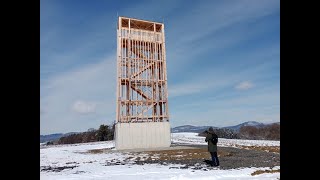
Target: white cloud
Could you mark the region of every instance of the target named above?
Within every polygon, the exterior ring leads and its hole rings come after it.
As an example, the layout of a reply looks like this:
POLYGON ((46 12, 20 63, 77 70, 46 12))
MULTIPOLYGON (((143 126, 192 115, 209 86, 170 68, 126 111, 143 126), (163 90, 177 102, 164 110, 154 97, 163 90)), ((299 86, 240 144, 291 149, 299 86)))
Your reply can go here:
POLYGON ((175 122, 173 126, 189 124, 195 123, 194 125, 199 125, 226 126, 238 124, 247 121, 255 121, 264 123, 279 122, 280 120, 280 105, 280 95, 278 91, 273 87, 267 87, 262 90, 254 89, 255 92, 241 96, 216 98, 209 98, 205 97, 198 100, 184 103, 180 103, 182 105, 171 108, 170 115, 171 119, 175 122), (192 109, 192 111, 186 111, 186 109, 192 109))
POLYGON ((40 122, 41 128, 41 134, 47 134, 59 132, 82 131, 86 130, 90 127, 97 127, 101 124, 107 124, 113 122, 115 115, 115 103, 116 98, 115 94, 116 90, 116 59, 113 54, 111 57, 106 55, 105 58, 93 59, 91 61, 97 62, 89 65, 83 65, 66 72, 61 73, 46 79, 40 86, 41 96, 40 102, 41 108, 45 110, 45 113, 41 114, 40 122))
POLYGON ((96 103, 82 101, 80 100, 79 100, 75 102, 72 107, 72 110, 76 112, 81 114, 94 113, 96 110, 96 103))
POLYGON ((235 89, 240 90, 247 90, 253 87, 254 86, 253 83, 252 83, 249 81, 245 81, 243 82, 242 82, 235 86, 235 89))
MULTIPOLYGON (((222 89, 235 86, 236 89, 243 90, 252 88, 253 84, 247 81, 237 84, 243 80, 249 79, 254 82, 262 82, 260 79, 271 74, 260 72, 269 70, 273 62, 263 60, 270 51, 278 53, 279 49, 278 44, 268 49, 258 46, 250 55, 243 53, 240 58, 238 53, 228 59, 209 68, 198 69, 198 73, 184 73, 183 77, 186 81, 179 79, 181 72, 186 72, 189 65, 195 63, 196 56, 205 52, 220 52, 240 43, 247 39, 252 39, 265 33, 265 27, 270 24, 253 29, 248 33, 246 27, 225 32, 224 29, 231 29, 238 24, 256 20, 278 11, 278 0, 269 1, 253 1, 201 4, 192 6, 192 13, 178 13, 173 16, 172 11, 178 11, 182 1, 168 1, 162 4, 160 9, 157 1, 152 1, 148 4, 141 3, 134 6, 125 7, 118 13, 126 16, 152 20, 157 20, 167 17, 165 22, 167 46, 168 83, 170 103, 178 103, 174 97, 186 97, 196 94, 206 96, 219 93, 228 100, 229 94, 218 92, 222 89), (259 59, 253 63, 245 65, 246 69, 241 68, 238 63, 234 63, 233 58, 240 59, 259 59), (140 9, 148 9, 149 13, 141 13, 140 9)), ((67 36, 64 32, 66 28, 59 23, 50 22, 45 28, 41 28, 41 83, 40 87, 41 105, 40 113, 41 117, 41 133, 50 133, 86 130, 90 127, 97 127, 101 124, 115 119, 116 87, 116 46, 115 41, 104 41, 114 38, 116 18, 111 12, 100 16, 81 32, 81 38, 76 34, 70 38, 69 44, 65 45, 63 51, 57 51, 61 37, 67 36), (100 59, 100 47, 104 47, 103 52, 110 56, 100 59), (67 68, 73 66, 72 70, 67 68)), ((240 105, 249 100, 232 99, 227 102, 223 98, 218 104, 216 99, 208 102, 202 120, 212 121, 212 117, 221 118, 220 122, 234 121, 235 116, 243 120, 253 119, 251 114, 250 117, 245 109, 234 114, 222 110, 220 105, 224 102, 224 108, 229 110, 234 104, 240 105), (220 110, 210 110, 209 105, 220 107, 220 110), (224 114, 230 114, 230 118, 224 114)), ((183 119, 194 121, 200 114, 190 111, 194 116, 186 115, 185 108, 182 112, 174 109, 180 106, 171 105, 172 124, 183 119)), ((264 102, 267 106, 280 98, 271 94, 266 97, 261 95, 256 99, 251 102, 264 102)), ((255 117, 267 120, 270 116, 258 116, 264 110, 259 110, 255 117)), ((203 103, 195 99, 194 106, 198 104, 203 108, 203 103)), ((259 90, 261 84, 259 83, 254 90, 259 90)), ((49 18, 42 18, 42 24, 49 18)), ((250 97, 255 94, 250 93, 250 97)), ((276 91, 275 95, 280 94, 276 91)))

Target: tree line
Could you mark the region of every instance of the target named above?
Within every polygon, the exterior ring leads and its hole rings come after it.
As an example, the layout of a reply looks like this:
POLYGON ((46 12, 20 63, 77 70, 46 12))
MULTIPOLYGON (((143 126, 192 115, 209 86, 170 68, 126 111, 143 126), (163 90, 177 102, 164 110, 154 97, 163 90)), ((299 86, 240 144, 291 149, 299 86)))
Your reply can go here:
POLYGON ((241 127, 239 132, 239 136, 241 139, 245 139, 262 140, 280 140, 280 124, 274 123, 275 124, 267 125, 262 127, 246 126, 241 127))
MULTIPOLYGON (((224 128, 220 128, 214 129, 214 131, 220 138, 235 139, 242 139, 261 140, 280 140, 280 124, 276 123, 268 125, 266 125, 261 127, 249 126, 243 126, 237 131, 230 129, 224 128)), ((206 136, 205 132, 202 132, 197 135, 201 136, 206 136)))
POLYGON ((104 141, 113 140, 114 138, 115 124, 110 125, 110 126, 103 124, 101 125, 100 125, 99 129, 90 128, 85 132, 72 134, 67 136, 64 136, 55 141, 51 141, 47 143, 47 145, 58 144, 68 144, 83 143, 100 141, 104 141))
MULTIPOLYGON (((218 136, 219 138, 236 139, 241 139, 264 140, 280 140, 280 124, 274 122, 274 124, 262 126, 263 127, 247 126, 243 126, 237 131, 231 129, 223 128, 219 128, 213 130, 218 136)), ((58 144, 68 144, 83 143, 101 141, 105 141, 114 140, 115 123, 109 126, 104 124, 100 125, 99 129, 90 128, 85 132, 73 134, 66 136, 62 137, 55 141, 51 141, 47 143, 47 145, 58 144)), ((205 136, 205 132, 202 132, 197 135, 201 136, 205 136)))

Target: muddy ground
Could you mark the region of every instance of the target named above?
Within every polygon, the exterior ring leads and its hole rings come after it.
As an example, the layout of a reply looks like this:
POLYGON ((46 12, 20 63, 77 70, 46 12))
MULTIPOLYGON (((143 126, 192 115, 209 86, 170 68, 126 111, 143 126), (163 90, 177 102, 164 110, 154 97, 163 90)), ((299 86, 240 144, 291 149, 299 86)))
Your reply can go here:
MULTIPOLYGON (((218 147, 218 155, 220 163, 219 169, 232 169, 246 167, 269 167, 280 166, 280 154, 275 152, 268 152, 264 150, 256 149, 243 149, 231 147, 218 147)), ((206 146, 193 146, 197 149, 170 150, 158 152, 155 151, 147 152, 153 154, 160 154, 160 158, 155 160, 149 159, 142 161, 136 161, 137 164, 151 163, 155 163, 164 164, 162 163, 171 164, 185 164, 186 168, 190 167, 195 166, 195 168, 199 167, 203 167, 204 161, 205 159, 210 160, 211 158, 206 146)))
MULTIPOLYGON (((122 162, 116 159, 108 160, 101 164, 102 166, 128 165, 136 164, 140 165, 151 164, 158 164, 167 165, 171 168, 189 169, 206 171, 212 169, 232 169, 252 167, 268 167, 272 168, 275 166, 280 166, 280 146, 268 147, 242 146, 234 147, 218 147, 218 155, 220 163, 220 167, 212 167, 204 162, 204 160, 210 160, 211 158, 206 145, 173 145, 167 150, 158 150, 134 152, 123 152, 130 156, 122 162), (177 164, 181 165, 180 167, 172 166, 172 164, 177 164)), ((41 171, 53 171, 58 172, 65 169, 72 169, 78 166, 78 162, 72 162, 73 166, 67 165, 63 167, 40 167, 41 171)), ((109 149, 96 149, 94 150, 90 150, 85 153, 92 153, 96 154, 103 153, 112 153, 116 152, 109 149)))
POLYGON ((212 167, 203 162, 205 160, 210 160, 211 158, 206 145, 185 145, 192 148, 188 149, 179 149, 167 150, 155 151, 133 152, 130 153, 131 157, 126 160, 121 162, 116 160, 107 161, 105 166, 118 165, 123 165, 130 161, 134 160, 135 164, 143 165, 146 164, 161 164, 165 165, 176 164, 180 164, 183 166, 179 168, 189 168, 197 170, 220 169, 233 169, 249 167, 269 167, 280 166, 280 147, 259 147, 245 146, 234 148, 236 147, 218 147, 218 155, 220 163, 220 167, 212 167), (145 158, 140 158, 141 154, 145 154, 145 158))

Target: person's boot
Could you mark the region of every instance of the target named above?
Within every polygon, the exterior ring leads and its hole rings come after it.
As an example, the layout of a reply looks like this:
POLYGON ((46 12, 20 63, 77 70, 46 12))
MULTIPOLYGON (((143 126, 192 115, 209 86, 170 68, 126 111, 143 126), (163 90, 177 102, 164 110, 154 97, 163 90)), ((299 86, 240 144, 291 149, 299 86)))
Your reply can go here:
POLYGON ((214 167, 219 166, 219 162, 217 158, 215 157, 214 157, 212 162, 212 166, 216 166, 214 167))
POLYGON ((210 163, 210 164, 212 167, 215 166, 213 162, 210 163))

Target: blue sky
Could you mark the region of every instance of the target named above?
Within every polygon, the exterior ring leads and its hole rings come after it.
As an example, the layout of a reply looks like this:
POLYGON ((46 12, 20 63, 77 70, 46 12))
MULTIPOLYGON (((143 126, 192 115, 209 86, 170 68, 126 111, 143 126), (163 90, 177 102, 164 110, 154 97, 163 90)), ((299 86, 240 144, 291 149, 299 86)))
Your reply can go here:
POLYGON ((162 22, 165 24, 170 122, 172 127, 183 125, 210 125, 219 127, 237 124, 246 121, 254 121, 267 123, 280 122, 280 0, 230 0, 226 1, 206 0, 161 0, 129 1, 110 0, 106 1, 100 0, 40 0, 40 134, 63 133, 74 131, 85 131, 90 128, 97 128, 102 124, 110 124, 115 120, 116 80, 116 31, 117 15, 162 22))

